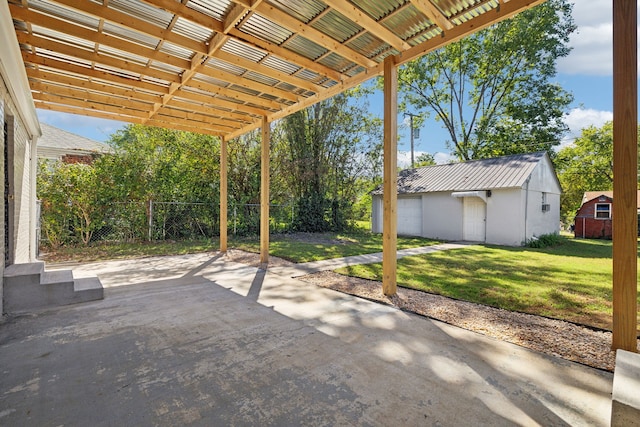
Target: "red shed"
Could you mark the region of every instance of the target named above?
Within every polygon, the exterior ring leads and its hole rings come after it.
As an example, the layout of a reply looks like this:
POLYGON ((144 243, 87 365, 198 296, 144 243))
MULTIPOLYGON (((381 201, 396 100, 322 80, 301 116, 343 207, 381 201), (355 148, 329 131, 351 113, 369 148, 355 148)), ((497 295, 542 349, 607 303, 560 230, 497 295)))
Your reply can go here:
MULTIPOLYGON (((613 191, 591 191, 584 193, 582 204, 576 215, 574 223, 574 237, 590 238, 612 239, 613 197, 613 191)), ((638 203, 640 204, 640 190, 638 191, 638 203)), ((640 205, 637 207, 640 211, 640 205)))

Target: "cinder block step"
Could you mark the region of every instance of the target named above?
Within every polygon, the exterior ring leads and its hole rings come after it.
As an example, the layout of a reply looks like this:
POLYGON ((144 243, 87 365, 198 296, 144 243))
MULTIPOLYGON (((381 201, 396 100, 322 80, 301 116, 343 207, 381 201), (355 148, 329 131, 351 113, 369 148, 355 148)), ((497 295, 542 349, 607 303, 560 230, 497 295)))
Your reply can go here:
POLYGON ((3 304, 4 310, 9 313, 72 304, 100 299, 104 297, 102 285, 98 278, 92 278, 74 279, 72 270, 62 270, 44 271, 44 262, 18 264, 7 267, 4 277, 3 304))

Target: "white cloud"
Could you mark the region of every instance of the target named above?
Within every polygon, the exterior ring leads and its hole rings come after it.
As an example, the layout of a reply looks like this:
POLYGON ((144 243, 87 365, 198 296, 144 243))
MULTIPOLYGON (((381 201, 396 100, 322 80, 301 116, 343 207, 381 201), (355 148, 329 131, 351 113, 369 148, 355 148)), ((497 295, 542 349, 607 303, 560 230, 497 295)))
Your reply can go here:
MULTIPOLYGON (((411 157, 410 152, 400 151, 398 151, 397 159, 397 163, 398 167, 405 168, 406 168, 410 167, 411 163, 411 157)), ((421 153, 422 152, 414 152, 414 159, 418 157, 421 153)))
POLYGON ((591 126, 598 128, 613 119, 613 113, 610 111, 604 111, 592 109, 574 108, 564 117, 564 121, 570 129, 569 135, 562 140, 559 149, 572 143, 576 139, 574 138, 581 136, 582 130, 591 126))
MULTIPOLYGON (((399 168, 409 168, 411 164, 411 156, 409 151, 398 151, 398 156, 397 160, 399 168)), ((446 164, 452 161, 456 161, 455 157, 447 153, 437 152, 433 154, 436 164, 446 164)), ((421 155, 425 153, 424 151, 414 151, 414 160, 417 159, 421 155)))
POLYGON ((438 152, 434 154, 434 159, 437 164, 445 164, 449 163, 453 161, 457 161, 457 159, 452 155, 448 153, 447 153, 438 152))
POLYGON ((611 0, 581 0, 574 3, 573 10, 573 16, 577 25, 594 25, 600 23, 605 19, 611 19, 612 13, 612 4, 611 0))
POLYGON ((573 49, 569 56, 558 60, 558 71, 562 73, 571 74, 606 76, 612 75, 612 25, 608 23, 592 27, 581 27, 578 31, 580 33, 573 36, 570 43, 573 49))
POLYGON ((574 3, 573 12, 574 21, 578 28, 571 37, 570 45, 573 49, 569 56, 558 60, 558 71, 562 73, 603 76, 612 76, 612 36, 613 32, 612 19, 612 0, 581 0, 574 3))
POLYGON ((570 133, 574 136, 579 136, 584 128, 591 126, 600 127, 613 119, 613 113, 610 111, 603 111, 591 109, 574 108, 565 116, 564 121, 570 128, 570 133))

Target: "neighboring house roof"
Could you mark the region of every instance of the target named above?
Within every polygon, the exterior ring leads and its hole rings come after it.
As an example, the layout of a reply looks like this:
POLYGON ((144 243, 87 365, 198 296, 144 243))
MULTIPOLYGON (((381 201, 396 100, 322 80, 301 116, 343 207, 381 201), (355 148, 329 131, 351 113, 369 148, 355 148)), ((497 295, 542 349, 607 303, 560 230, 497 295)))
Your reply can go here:
POLYGON ((108 153, 113 151, 109 145, 66 131, 44 123, 40 123, 42 135, 38 140, 37 147, 38 157, 43 158, 59 158, 67 154, 75 154, 79 155, 108 153))
MULTIPOLYGON (((613 199, 613 191, 588 191, 584 193, 582 201, 582 205, 601 196, 604 196, 613 199)), ((637 208, 640 209, 640 189, 637 192, 637 208)))
MULTIPOLYGON (((469 161, 465 162, 430 166, 414 169, 408 169, 400 172, 398 178, 398 194, 452 191, 468 191, 485 189, 518 188, 524 185, 536 166, 544 159, 549 157, 545 152, 535 152, 537 153, 520 154, 488 159, 469 161)), ((382 194, 382 185, 375 190, 372 194, 382 194)))

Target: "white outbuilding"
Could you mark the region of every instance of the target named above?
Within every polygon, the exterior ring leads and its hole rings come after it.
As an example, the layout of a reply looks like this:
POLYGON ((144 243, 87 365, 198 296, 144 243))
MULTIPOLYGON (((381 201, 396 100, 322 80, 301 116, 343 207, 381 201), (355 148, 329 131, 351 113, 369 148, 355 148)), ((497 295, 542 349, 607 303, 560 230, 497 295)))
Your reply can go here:
MULTIPOLYGON (((398 235, 419 236, 447 240, 462 240, 514 246, 518 246, 538 236, 559 232, 560 222, 560 201, 561 187, 550 159, 545 151, 480 160, 431 166, 400 171, 398 178, 398 201, 397 205, 398 225, 398 235)), ((372 232, 382 233, 382 186, 372 192, 372 232)))

